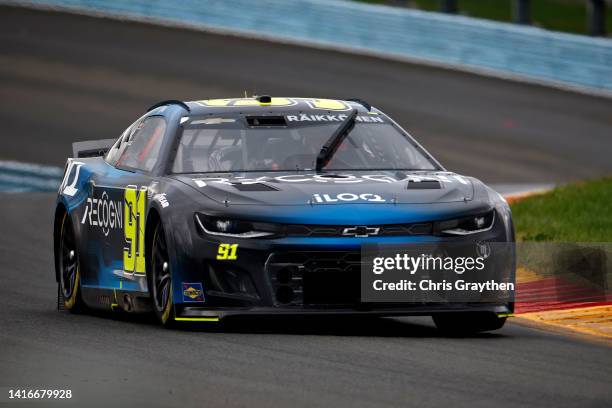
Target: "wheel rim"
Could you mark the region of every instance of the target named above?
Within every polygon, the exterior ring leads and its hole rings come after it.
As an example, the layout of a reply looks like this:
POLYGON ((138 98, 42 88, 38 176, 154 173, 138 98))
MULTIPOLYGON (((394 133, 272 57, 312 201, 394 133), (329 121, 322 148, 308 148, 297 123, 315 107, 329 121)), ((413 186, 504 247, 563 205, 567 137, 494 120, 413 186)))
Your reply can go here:
POLYGON ((165 236, 160 225, 156 231, 153 245, 152 256, 152 275, 153 287, 152 289, 155 307, 159 313, 164 312, 169 302, 171 287, 171 278, 165 236))
POLYGON ((63 296, 67 299, 71 298, 75 289, 75 282, 77 278, 78 262, 76 251, 76 247, 73 233, 71 223, 65 219, 64 222, 60 253, 61 265, 61 287, 63 296))

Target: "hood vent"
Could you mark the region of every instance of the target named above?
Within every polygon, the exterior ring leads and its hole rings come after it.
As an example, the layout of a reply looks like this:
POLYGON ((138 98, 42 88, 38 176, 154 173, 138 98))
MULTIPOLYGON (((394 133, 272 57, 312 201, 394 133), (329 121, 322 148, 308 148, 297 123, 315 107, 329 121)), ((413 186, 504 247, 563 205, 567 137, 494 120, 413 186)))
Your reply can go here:
POLYGON ((240 191, 252 192, 263 191, 278 191, 278 189, 267 184, 261 183, 251 183, 247 184, 241 183, 232 183, 233 187, 240 191))
POLYGON ((441 189, 441 186, 439 181, 435 180, 422 180, 424 181, 419 181, 417 182, 413 181, 409 181, 407 185, 407 189, 411 190, 422 189, 427 189, 425 190, 434 189, 441 189))

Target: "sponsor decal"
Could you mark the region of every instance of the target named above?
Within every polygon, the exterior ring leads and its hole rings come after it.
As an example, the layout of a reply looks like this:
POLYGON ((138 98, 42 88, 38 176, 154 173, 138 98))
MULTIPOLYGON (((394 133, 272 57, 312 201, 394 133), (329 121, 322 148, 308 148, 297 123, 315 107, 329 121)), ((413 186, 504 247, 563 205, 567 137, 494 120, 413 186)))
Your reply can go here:
POLYGON ((157 194, 153 197, 155 201, 156 200, 159 201, 162 208, 165 208, 169 206, 170 205, 167 199, 166 194, 167 193, 160 193, 162 194, 157 194))
POLYGON ((93 187, 90 195, 85 200, 81 208, 82 212, 79 216, 81 224, 86 226, 90 239, 94 242, 104 243, 101 250, 105 253, 105 259, 116 260, 123 263, 112 273, 132 279, 137 275, 141 277, 145 276, 145 227, 146 201, 150 199, 147 187, 141 186, 129 185, 124 188, 104 187, 93 187))
POLYGON ((71 197, 75 195, 79 189, 75 188, 78 181, 80 170, 85 163, 77 161, 69 160, 64 177, 60 185, 60 190, 63 194, 71 197), (68 184, 70 176, 73 172, 74 169, 74 175, 71 183, 68 184))
POLYGON ((196 178, 192 179, 198 187, 204 187, 211 184, 222 184, 226 185, 241 184, 249 184, 264 183, 269 181, 276 182, 299 183, 308 183, 312 182, 332 184, 345 184, 370 182, 385 183, 412 182, 416 183, 430 181, 438 181, 442 183, 449 184, 457 182, 467 185, 469 182, 465 177, 452 173, 445 173, 441 174, 415 175, 410 175, 400 178, 384 174, 371 174, 361 175, 343 174, 330 176, 319 174, 294 174, 271 177, 265 176, 254 178, 237 177, 231 178, 216 177, 202 178, 196 178))
POLYGON ((100 228, 105 236, 108 236, 111 230, 123 228, 123 203, 120 201, 114 201, 109 198, 107 191, 103 190, 100 197, 95 197, 95 191, 94 193, 94 197, 87 197, 86 204, 81 223, 100 228))
POLYGON ((182 282, 183 298, 183 302, 204 302, 205 299, 204 296, 202 283, 197 282, 195 283, 190 283, 182 282))
MULTIPOLYGON (((296 115, 286 115, 287 122, 341 122, 345 120, 348 116, 344 114, 334 115, 336 114, 302 114, 296 115)), ((384 123, 382 117, 376 116, 366 116, 360 115, 355 118, 355 122, 368 123, 384 123)))
POLYGON ((360 194, 348 193, 341 193, 339 194, 313 194, 314 201, 318 203, 325 203, 323 202, 332 203, 341 201, 344 202, 360 201, 373 202, 385 202, 387 201, 377 194, 364 193, 360 194))

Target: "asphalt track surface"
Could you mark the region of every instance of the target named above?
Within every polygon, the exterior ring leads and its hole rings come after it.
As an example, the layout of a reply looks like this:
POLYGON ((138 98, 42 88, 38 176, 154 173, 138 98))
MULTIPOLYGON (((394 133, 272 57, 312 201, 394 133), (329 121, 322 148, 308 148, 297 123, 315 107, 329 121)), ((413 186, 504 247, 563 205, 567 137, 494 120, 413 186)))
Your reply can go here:
MULTIPOLYGON (((511 324, 494 333, 465 338, 442 337, 427 318, 383 319, 371 321, 308 320, 243 320, 230 323, 221 331, 199 330, 167 331, 149 319, 110 315, 74 315, 55 311, 56 288, 53 276, 51 240, 53 194, 0 194, 0 389, 3 402, 8 387, 72 388, 75 395, 72 406, 104 405, 127 406, 413 406, 612 406, 612 351, 611 347, 511 324)), ((62 165, 73 141, 117 136, 149 103, 170 97, 186 99, 240 95, 244 90, 282 95, 313 96, 361 96, 401 120, 449 169, 480 177, 489 182, 556 182, 611 173, 612 101, 558 91, 377 59, 220 36, 57 14, 0 8, 0 158, 62 165)))

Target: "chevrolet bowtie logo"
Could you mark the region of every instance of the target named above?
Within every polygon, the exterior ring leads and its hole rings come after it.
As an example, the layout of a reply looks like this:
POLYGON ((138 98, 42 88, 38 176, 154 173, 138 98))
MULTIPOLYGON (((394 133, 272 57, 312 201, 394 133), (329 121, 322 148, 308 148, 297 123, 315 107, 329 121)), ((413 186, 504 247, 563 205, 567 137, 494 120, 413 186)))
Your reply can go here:
POLYGON ((378 235, 380 228, 376 227, 358 226, 353 227, 345 228, 342 233, 343 236, 366 237, 373 235, 378 235))

